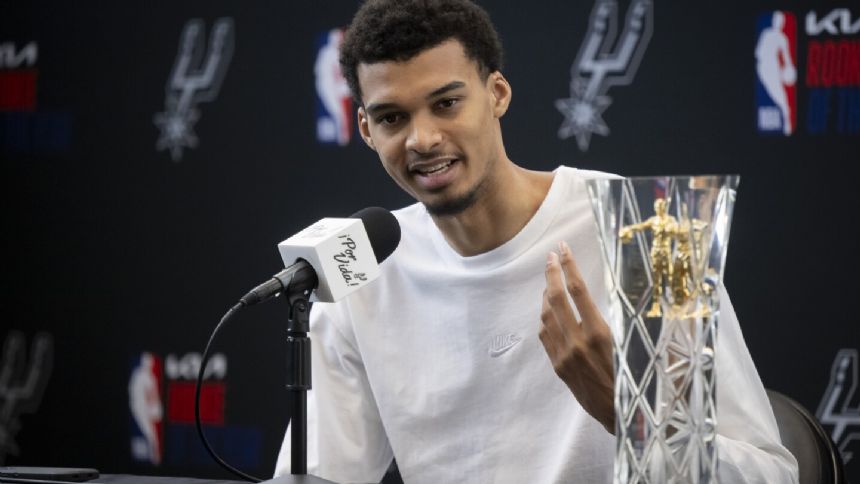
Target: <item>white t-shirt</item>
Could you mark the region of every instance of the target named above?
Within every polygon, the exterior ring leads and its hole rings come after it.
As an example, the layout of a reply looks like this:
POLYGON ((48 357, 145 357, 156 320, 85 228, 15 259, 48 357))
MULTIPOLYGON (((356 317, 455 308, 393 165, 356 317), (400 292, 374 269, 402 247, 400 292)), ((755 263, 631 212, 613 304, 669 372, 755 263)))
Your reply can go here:
MULTIPOLYGON (((462 257, 450 247, 421 203, 396 211, 403 239, 394 254, 381 264, 382 277, 338 303, 315 303, 311 317, 313 387, 308 400, 308 472, 339 483, 378 483, 394 456, 405 483, 611 483, 616 439, 583 409, 555 373, 538 337, 546 258, 562 239, 570 245, 578 266, 603 314, 608 314, 608 298, 593 216, 584 180, 606 174, 559 167, 543 204, 522 230, 502 246, 477 256, 462 257)), ((722 483, 796 483, 796 461, 780 443, 778 429, 761 382, 742 337, 730 300, 722 296, 717 355, 719 475, 722 483)), ((276 475, 289 473, 290 440, 289 429, 277 462, 276 475)))

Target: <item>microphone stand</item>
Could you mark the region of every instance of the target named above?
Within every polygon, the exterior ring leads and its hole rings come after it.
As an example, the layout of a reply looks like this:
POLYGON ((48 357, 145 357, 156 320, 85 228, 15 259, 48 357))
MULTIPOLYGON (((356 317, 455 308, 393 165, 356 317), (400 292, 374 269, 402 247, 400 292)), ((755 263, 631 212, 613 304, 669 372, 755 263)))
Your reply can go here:
POLYGON ((307 391, 311 389, 311 351, 310 340, 307 335, 309 328, 309 316, 311 304, 305 291, 295 291, 288 293, 289 315, 287 329, 287 363, 286 388, 291 394, 293 412, 290 420, 291 432, 291 475, 307 475, 307 391))

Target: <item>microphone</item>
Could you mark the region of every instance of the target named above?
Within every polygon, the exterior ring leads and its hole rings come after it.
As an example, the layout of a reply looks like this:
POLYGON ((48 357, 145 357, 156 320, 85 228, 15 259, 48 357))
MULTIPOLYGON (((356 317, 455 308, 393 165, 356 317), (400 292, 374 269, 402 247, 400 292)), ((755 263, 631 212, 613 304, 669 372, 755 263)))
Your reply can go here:
POLYGON ((394 252, 399 243, 401 235, 399 223, 388 210, 378 207, 369 207, 356 212, 348 218, 324 218, 277 245, 286 268, 252 290, 239 300, 245 306, 261 303, 283 292, 292 293, 315 290, 316 301, 335 302, 379 277, 379 264, 394 252))

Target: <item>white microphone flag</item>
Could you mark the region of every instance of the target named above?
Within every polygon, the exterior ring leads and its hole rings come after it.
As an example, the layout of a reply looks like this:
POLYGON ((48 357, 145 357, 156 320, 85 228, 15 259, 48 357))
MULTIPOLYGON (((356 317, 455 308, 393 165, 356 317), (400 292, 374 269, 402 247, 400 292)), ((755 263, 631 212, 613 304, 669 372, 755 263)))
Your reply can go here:
POLYGON ((305 260, 315 269, 318 279, 318 286, 314 293, 316 302, 333 302, 341 299, 356 290, 376 279, 380 273, 378 263, 363 223, 359 218, 324 218, 277 245, 286 268, 300 258, 305 260))

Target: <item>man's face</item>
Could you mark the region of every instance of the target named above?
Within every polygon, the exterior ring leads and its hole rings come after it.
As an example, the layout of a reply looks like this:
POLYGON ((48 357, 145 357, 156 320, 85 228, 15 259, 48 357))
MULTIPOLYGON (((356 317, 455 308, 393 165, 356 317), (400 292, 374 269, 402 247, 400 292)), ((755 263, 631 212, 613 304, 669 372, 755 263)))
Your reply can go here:
POLYGON ((482 196, 493 184, 493 167, 504 154, 498 120, 507 108, 510 98, 510 87, 499 72, 491 73, 486 80, 482 79, 477 63, 466 56, 461 44, 455 40, 449 40, 404 62, 389 61, 370 64, 359 64, 357 72, 364 105, 358 111, 359 129, 367 144, 378 153, 386 171, 404 190, 426 206, 432 215, 455 215, 480 201, 482 196))

